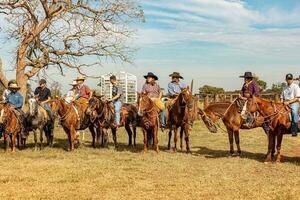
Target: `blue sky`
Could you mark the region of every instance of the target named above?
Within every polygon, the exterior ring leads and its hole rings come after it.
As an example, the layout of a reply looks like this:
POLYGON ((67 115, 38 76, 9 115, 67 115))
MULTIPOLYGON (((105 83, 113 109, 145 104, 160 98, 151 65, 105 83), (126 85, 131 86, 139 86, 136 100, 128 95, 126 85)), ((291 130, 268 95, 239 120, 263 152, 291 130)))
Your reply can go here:
MULTIPOLYGON (((159 84, 165 88, 169 80, 168 75, 174 71, 180 71, 188 84, 193 78, 197 88, 204 84, 208 84, 223 87, 231 90, 240 88, 243 81, 237 77, 247 71, 252 71, 268 82, 268 84, 283 81, 286 73, 292 73, 300 76, 300 0, 250 0, 246 1, 234 0, 139 0, 145 12, 146 22, 135 26, 137 33, 131 45, 140 48, 136 53, 133 65, 117 63, 111 63, 91 72, 99 74, 121 70, 133 73, 140 77, 140 84, 144 81, 142 75, 152 71, 160 77, 159 84)), ((11 61, 11 54, 3 46, 0 51, 0 55, 6 63, 11 61)), ((63 78, 65 84, 77 75, 70 72, 68 77, 63 78)), ((87 81, 92 86, 96 84, 96 80, 87 81)), ((51 77, 56 79, 56 74, 51 77)), ((59 76, 57 80, 62 80, 59 76)))

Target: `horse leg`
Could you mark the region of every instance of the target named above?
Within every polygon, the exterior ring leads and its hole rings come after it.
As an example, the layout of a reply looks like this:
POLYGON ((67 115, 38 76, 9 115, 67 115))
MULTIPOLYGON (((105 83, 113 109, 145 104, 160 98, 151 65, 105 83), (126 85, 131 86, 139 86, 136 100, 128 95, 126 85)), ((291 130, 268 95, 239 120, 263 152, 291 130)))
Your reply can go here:
POLYGON ((230 146, 230 155, 231 157, 234 153, 233 140, 233 131, 231 129, 227 129, 228 133, 228 135, 230 146))
MULTIPOLYGON (((92 144, 93 148, 96 148, 96 143, 95 136, 96 138, 95 134, 95 131, 93 127, 91 126, 89 126, 89 129, 91 133, 92 137, 92 144)), ((97 131, 101 128, 98 129, 97 127, 96 131, 99 132, 97 131)))
POLYGON ((275 137, 273 133, 271 134, 269 134, 268 139, 268 151, 266 156, 265 163, 268 162, 272 161, 272 151, 274 143, 274 137, 275 137))
POLYGON ((237 130, 238 131, 234 131, 234 137, 237 148, 237 152, 238 156, 241 156, 240 139, 239 136, 239 131, 237 130))
POLYGON ((178 129, 176 127, 174 130, 174 146, 173 151, 176 152, 177 150, 177 133, 178 129))
POLYGON ((273 139, 273 143, 271 144, 273 144, 272 149, 272 154, 271 152, 272 161, 275 157, 275 155, 276 149, 275 151, 276 147, 275 149, 276 143, 276 138, 274 135, 273 139))
POLYGON ((40 135, 40 150, 42 150, 43 144, 43 129, 41 128, 39 129, 40 135))
POLYGON ((16 149, 15 145, 16 139, 18 135, 17 133, 13 133, 11 143, 12 141, 12 147, 11 145, 12 151, 13 152, 17 151, 16 150, 16 149))
POLYGON ((70 151, 73 151, 74 149, 74 143, 75 129, 73 125, 71 125, 70 130, 70 151))
POLYGON ((172 133, 172 129, 170 129, 169 132, 168 145, 168 150, 171 150, 171 141, 172 133))
POLYGON ((102 130, 103 146, 107 148, 108 148, 108 129, 104 128, 102 130))
POLYGON ((117 149, 117 129, 115 128, 111 128, 113 138, 114 142, 115 149, 116 147, 117 149))
POLYGON ((20 140, 21 142, 20 138, 20 134, 18 134, 17 137, 17 148, 20 149, 20 140))
POLYGON ((9 136, 5 133, 3 134, 4 136, 5 150, 6 153, 8 150, 10 141, 9 140, 9 136))
POLYGON ((34 136, 35 147, 35 151, 37 151, 37 134, 36 130, 33 130, 34 136))
POLYGON ((153 131, 154 143, 154 147, 156 152, 159 153, 158 138, 158 126, 159 125, 155 126, 153 131))
POLYGON ((187 125, 184 130, 185 134, 186 148, 187 153, 188 153, 192 152, 190 151, 189 140, 189 128, 187 125))
POLYGON ((125 128, 128 135, 128 140, 129 138, 128 142, 128 146, 132 146, 132 132, 129 124, 127 123, 126 122, 125 128))
POLYGON ((182 152, 183 150, 183 134, 184 130, 181 126, 180 133, 180 146, 182 152))
POLYGON ((136 129, 137 129, 135 125, 133 127, 133 136, 134 142, 134 146, 136 146, 136 129))
POLYGON ((144 142, 144 153, 147 153, 148 141, 148 130, 147 132, 144 128, 143 130, 144 142))
POLYGON ((280 163, 281 161, 281 145, 283 137, 283 135, 280 131, 277 136, 277 144, 276 149, 277 147, 277 155, 276 162, 280 163))

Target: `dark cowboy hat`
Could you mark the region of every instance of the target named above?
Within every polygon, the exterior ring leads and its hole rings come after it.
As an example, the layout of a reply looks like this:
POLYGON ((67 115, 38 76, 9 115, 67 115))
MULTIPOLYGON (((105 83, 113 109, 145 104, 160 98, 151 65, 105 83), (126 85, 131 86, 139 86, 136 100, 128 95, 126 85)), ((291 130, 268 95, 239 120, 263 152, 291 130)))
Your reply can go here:
POLYGON ((154 74, 152 72, 148 72, 148 74, 143 77, 146 79, 149 77, 151 77, 155 79, 156 80, 158 80, 158 77, 154 74))
POLYGON ((245 72, 243 76, 240 76, 240 78, 253 78, 252 72, 245 72))
POLYGON ((19 90, 20 88, 17 83, 11 83, 8 88, 10 89, 14 89, 19 90))
POLYGON ((46 80, 44 79, 40 79, 39 84, 41 85, 42 84, 46 84, 46 80))
POLYGON ((179 72, 174 72, 168 76, 172 77, 176 77, 177 78, 184 79, 180 74, 179 72))

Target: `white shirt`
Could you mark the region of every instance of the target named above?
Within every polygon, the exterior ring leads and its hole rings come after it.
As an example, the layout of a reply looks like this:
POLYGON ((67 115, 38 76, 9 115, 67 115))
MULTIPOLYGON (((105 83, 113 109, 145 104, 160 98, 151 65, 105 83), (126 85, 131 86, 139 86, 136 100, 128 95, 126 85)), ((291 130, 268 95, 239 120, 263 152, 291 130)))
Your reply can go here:
POLYGON ((65 100, 68 104, 69 103, 73 100, 74 100, 75 96, 75 92, 73 90, 69 90, 66 96, 65 100))
POLYGON ((294 83, 293 82, 290 86, 286 85, 281 94, 281 99, 286 100, 291 100, 295 98, 300 98, 300 89, 298 85, 294 83))

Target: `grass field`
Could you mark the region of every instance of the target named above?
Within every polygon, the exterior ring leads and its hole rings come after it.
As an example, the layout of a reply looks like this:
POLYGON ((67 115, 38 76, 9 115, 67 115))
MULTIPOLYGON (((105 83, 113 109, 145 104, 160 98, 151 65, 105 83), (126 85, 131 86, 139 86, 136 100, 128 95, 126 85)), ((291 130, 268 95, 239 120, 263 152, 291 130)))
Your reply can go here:
POLYGON ((272 163, 268 164, 263 163, 267 140, 261 129, 241 132, 241 145, 243 152, 242 157, 228 157, 228 146, 227 135, 221 132, 216 134, 209 133, 200 121, 195 126, 191 136, 192 155, 181 152, 174 153, 166 151, 167 135, 159 134, 161 152, 157 155, 152 149, 145 155, 142 151, 142 134, 138 129, 138 146, 134 148, 127 148, 127 136, 122 128, 118 133, 119 146, 116 151, 111 145, 109 149, 91 149, 90 134, 86 131, 86 141, 74 152, 66 152, 67 145, 66 136, 60 129, 56 129, 54 149, 46 148, 41 151, 34 152, 32 146, 32 135, 30 136, 29 147, 13 154, 0 152, 0 199, 125 199, 160 199, 164 200, 173 199, 288 199, 300 199, 300 138, 293 138, 289 135, 284 137, 282 152, 284 156, 281 164, 272 163))

